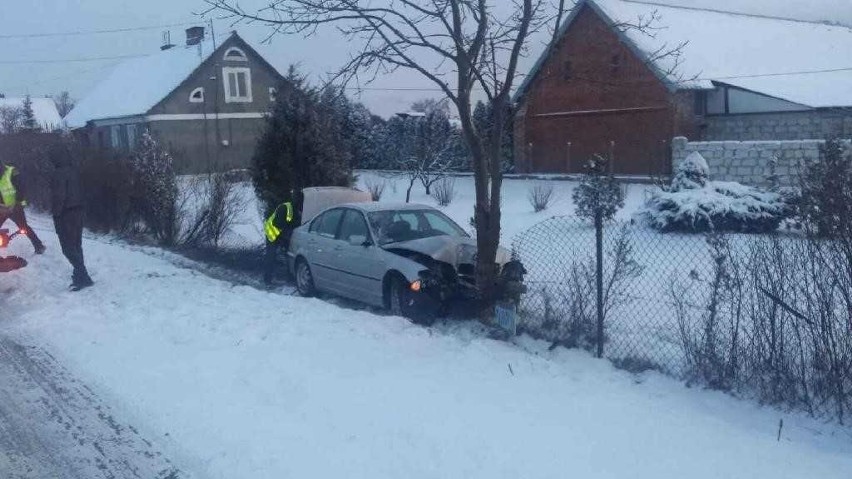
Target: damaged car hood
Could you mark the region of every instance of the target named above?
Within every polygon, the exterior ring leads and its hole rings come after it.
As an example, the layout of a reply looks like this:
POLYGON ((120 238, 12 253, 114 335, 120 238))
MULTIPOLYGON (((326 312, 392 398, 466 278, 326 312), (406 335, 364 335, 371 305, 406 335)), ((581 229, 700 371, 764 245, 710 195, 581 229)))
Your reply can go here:
MULTIPOLYGON (((475 264, 477 248, 475 239, 470 238, 443 236, 425 238, 388 244, 383 247, 388 250, 407 250, 428 256, 438 261, 450 264, 457 267, 461 264, 475 264)), ((501 247, 497 251, 496 263, 503 265, 511 259, 508 251, 501 247)))

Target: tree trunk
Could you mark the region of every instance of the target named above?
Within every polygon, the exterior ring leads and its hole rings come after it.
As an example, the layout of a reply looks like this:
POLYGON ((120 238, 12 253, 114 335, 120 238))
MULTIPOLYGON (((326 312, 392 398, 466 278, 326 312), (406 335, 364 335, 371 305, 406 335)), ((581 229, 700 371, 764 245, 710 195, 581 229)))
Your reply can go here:
POLYGON ((409 182, 409 185, 406 192, 406 203, 409 203, 410 201, 411 192, 413 188, 416 178, 411 178, 409 182))

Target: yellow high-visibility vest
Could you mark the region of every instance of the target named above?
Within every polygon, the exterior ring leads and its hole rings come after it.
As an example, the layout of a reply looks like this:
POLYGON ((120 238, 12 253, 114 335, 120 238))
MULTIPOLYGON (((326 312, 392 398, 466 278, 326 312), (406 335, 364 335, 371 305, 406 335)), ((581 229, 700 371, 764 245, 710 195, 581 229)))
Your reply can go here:
POLYGON ((15 206, 17 201, 17 192, 12 180, 12 175, 15 169, 13 166, 7 166, 2 176, 0 176, 0 197, 4 205, 10 207, 15 206))
POLYGON ((264 228, 267 240, 271 243, 276 241, 281 234, 281 230, 274 224, 279 211, 282 207, 286 208, 286 215, 285 219, 288 224, 293 222, 293 207, 291 202, 284 202, 276 208, 276 209, 264 223, 264 228))

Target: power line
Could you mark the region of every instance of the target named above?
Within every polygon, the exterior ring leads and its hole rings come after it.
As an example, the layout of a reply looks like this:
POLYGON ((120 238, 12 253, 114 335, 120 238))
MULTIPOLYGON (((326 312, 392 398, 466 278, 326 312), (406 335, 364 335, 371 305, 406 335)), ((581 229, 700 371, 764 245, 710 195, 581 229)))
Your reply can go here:
POLYGON ((807 74, 830 73, 848 71, 852 71, 852 67, 845 67, 847 68, 842 68, 818 70, 799 71, 789 72, 782 72, 758 74, 739 75, 731 76, 724 76, 700 79, 701 80, 717 80, 732 79, 755 78, 785 76, 807 74))
POLYGON ((93 35, 119 33, 160 29, 192 25, 197 25, 204 22, 198 21, 189 22, 132 27, 115 29, 93 30, 83 30, 49 33, 12 34, 4 34, 0 35, 0 39, 31 38, 49 38, 54 37, 77 36, 93 35))
POLYGON ((0 64, 12 65, 25 64, 46 64, 69 63, 94 62, 98 61, 119 60, 144 57, 149 54, 137 54, 135 55, 126 55, 102 57, 75 58, 71 59, 30 60, 0 60, 0 64))

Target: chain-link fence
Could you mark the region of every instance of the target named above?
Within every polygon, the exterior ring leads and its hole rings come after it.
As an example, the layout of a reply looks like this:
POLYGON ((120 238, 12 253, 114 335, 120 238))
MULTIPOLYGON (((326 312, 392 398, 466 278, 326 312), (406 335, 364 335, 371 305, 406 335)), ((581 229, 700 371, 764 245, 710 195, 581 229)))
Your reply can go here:
POLYGON ((516 238, 512 251, 526 266, 528 291, 519 303, 520 330, 563 346, 599 351, 620 366, 632 370, 656 369, 681 378, 699 381, 712 387, 755 395, 761 401, 805 410, 816 416, 832 416, 842 422, 852 407, 852 288, 852 258, 834 243, 813 241, 798 235, 731 235, 665 234, 629 223, 607 223, 602 230, 602 250, 599 279, 595 229, 591 222, 573 217, 555 217, 541 223, 516 238))

